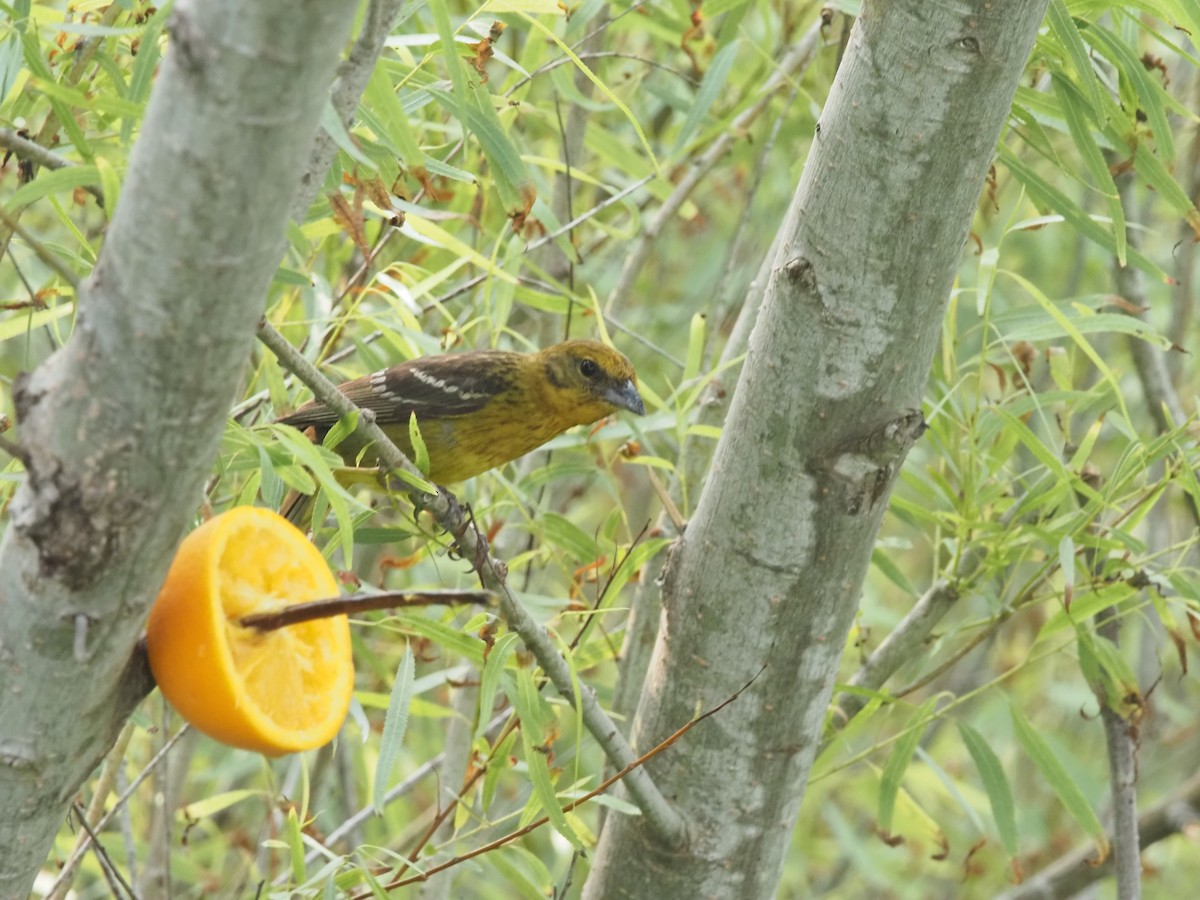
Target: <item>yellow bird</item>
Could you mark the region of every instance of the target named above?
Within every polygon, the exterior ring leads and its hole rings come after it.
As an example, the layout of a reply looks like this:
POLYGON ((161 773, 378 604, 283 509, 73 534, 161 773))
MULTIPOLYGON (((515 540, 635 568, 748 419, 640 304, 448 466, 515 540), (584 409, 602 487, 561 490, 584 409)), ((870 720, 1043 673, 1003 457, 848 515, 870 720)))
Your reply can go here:
MULTIPOLYGON (((484 350, 415 359, 343 384, 339 389, 359 407, 372 411, 384 432, 411 458, 413 451, 409 436, 409 419, 414 414, 429 457, 429 481, 444 485, 454 484, 525 455, 573 426, 591 423, 622 409, 642 416, 645 411, 633 367, 624 355, 602 343, 589 340, 570 340, 533 353, 484 350)), ((278 421, 303 429, 313 426, 322 436, 340 417, 322 403, 313 401, 278 421)), ((355 460, 364 444, 348 439, 338 449, 346 459, 355 460)))

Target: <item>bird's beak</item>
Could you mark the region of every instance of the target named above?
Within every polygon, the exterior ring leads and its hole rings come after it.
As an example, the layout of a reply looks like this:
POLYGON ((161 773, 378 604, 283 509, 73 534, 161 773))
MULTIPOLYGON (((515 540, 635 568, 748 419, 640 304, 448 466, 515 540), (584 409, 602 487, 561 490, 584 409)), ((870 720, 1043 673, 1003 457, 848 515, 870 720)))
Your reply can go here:
POLYGON ((603 398, 616 407, 627 410, 638 415, 645 415, 645 409, 643 401, 633 381, 628 379, 622 383, 612 385, 605 389, 603 398))

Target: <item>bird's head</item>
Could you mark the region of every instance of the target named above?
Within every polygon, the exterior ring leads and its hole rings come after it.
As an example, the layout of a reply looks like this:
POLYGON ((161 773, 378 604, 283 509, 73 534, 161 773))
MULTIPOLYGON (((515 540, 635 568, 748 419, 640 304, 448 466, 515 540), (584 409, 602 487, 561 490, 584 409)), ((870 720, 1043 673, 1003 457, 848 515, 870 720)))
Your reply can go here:
POLYGON ((636 387, 637 377, 632 365, 624 355, 604 344, 590 340, 570 340, 542 350, 536 355, 543 366, 549 391, 548 400, 561 410, 572 409, 573 424, 588 424, 621 409, 640 415, 645 413, 644 403, 636 387))

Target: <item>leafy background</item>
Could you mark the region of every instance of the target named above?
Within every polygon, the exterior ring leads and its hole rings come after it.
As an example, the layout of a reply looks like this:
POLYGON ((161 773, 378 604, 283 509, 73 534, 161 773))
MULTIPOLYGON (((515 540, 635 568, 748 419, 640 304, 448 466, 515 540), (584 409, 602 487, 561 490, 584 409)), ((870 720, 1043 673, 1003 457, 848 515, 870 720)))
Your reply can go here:
MULTIPOLYGON (((953 589, 958 601, 885 690, 837 693, 781 886, 781 896, 990 897, 1088 840, 1101 856, 1110 789, 1096 692, 1111 698, 1137 731, 1141 806, 1178 794, 1200 759, 1194 660, 1198 615, 1194 335, 1200 87, 1195 46, 1200 10, 1184 0, 1125 4, 1055 0, 1029 63, 967 244, 925 403, 930 430, 910 456, 881 535, 840 680, 848 684, 864 658, 926 592, 953 589), (847 724, 846 698, 866 708, 847 724)), ((732 390, 737 370, 719 362, 736 320, 798 179, 855 7, 748 0, 643 4, 522 0, 474 4, 409 3, 348 129, 325 116, 339 152, 318 199, 293 228, 266 306, 268 319, 334 377, 349 378, 414 356, 473 347, 536 348, 568 336, 608 335, 637 365, 649 413, 562 436, 541 452, 461 488, 525 602, 559 637, 577 674, 610 703, 628 608, 652 587, 670 533, 658 519, 666 491, 686 517, 718 430, 708 419, 713 391, 732 390)), ((104 859, 144 894, 245 896, 260 886, 301 897, 386 883, 410 853, 418 864, 478 847, 595 786, 605 774, 602 758, 564 702, 540 686, 534 665, 488 611, 439 608, 373 617, 354 626, 359 701, 335 747, 271 762, 188 733, 160 752, 182 725, 156 694, 140 709, 82 801, 112 810, 100 843, 71 878, 79 897, 109 893, 104 859), (460 797, 464 768, 484 771, 460 797), (425 837, 440 809, 447 824, 425 837)), ((44 145, 66 166, 23 174, 15 156, 0 170, 0 201, 25 234, 6 237, 0 276, 0 412, 12 417, 11 382, 44 359, 71 334, 75 297, 54 264, 83 278, 94 264, 166 42, 168 10, 133 1, 31 4, 9 3, 0 30, 0 126, 44 145)), ((346 581, 384 587, 473 586, 468 565, 446 554, 446 541, 402 503, 338 487, 328 472, 336 457, 269 423, 306 397, 267 351, 258 351, 234 409, 199 517, 241 503, 278 504, 287 488, 318 489, 326 512, 315 539, 346 581)), ((454 897, 574 895, 601 816, 631 809, 613 793, 455 869, 454 897)), ((1143 857, 1155 893, 1181 895, 1198 876, 1193 836, 1159 841, 1143 857)), ((46 890, 82 833, 68 820, 40 884, 46 890)), ((19 462, 0 456, 0 510, 22 477, 19 462)))

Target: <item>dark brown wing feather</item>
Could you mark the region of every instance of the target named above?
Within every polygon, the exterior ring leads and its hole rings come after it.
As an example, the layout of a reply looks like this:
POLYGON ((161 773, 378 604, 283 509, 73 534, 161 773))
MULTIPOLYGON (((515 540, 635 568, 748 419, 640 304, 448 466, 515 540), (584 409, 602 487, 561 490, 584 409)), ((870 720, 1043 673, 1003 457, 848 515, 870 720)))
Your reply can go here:
MULTIPOLYGON (((516 375, 521 355, 503 351, 476 351, 418 359, 344 383, 338 389, 357 405, 374 412, 380 424, 405 423, 414 412, 420 421, 465 415, 477 411, 511 386, 516 375)), ((313 401, 278 421, 300 428, 333 426, 340 417, 323 404, 313 401)))

